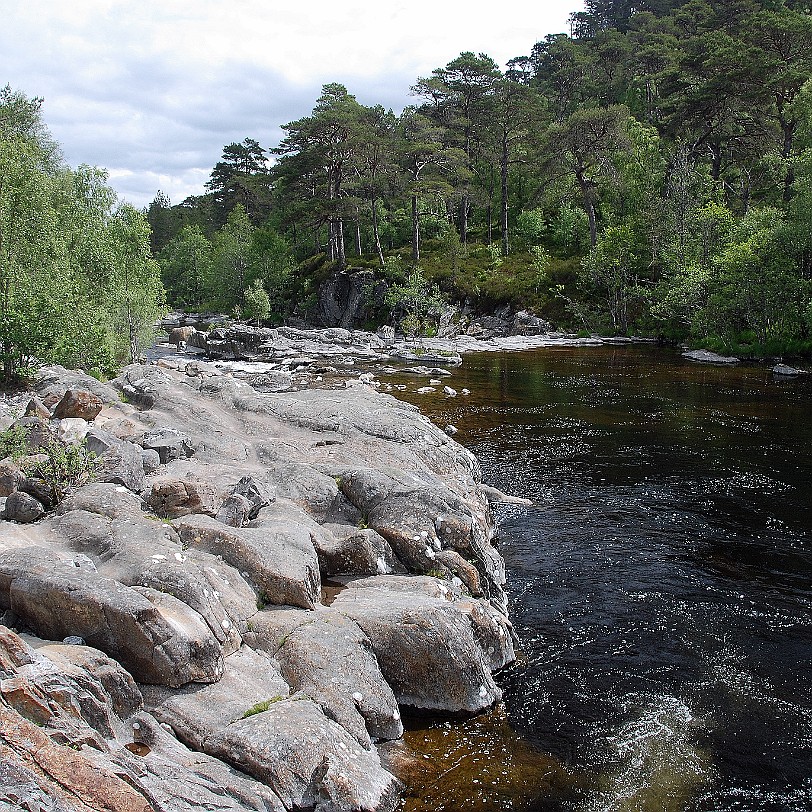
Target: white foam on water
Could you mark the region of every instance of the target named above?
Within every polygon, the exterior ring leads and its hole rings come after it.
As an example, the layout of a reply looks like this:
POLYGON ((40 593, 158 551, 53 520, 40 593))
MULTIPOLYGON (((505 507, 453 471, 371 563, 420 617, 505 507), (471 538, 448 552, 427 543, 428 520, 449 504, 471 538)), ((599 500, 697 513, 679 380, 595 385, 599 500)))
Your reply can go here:
POLYGON ((652 695, 636 694, 627 697, 623 704, 626 715, 635 714, 635 718, 596 741, 591 762, 600 766, 595 789, 578 808, 579 812, 638 812, 642 810, 656 810, 660 812, 684 812, 687 800, 694 796, 713 777, 709 756, 695 744, 695 731, 703 725, 681 698, 668 695, 652 695))

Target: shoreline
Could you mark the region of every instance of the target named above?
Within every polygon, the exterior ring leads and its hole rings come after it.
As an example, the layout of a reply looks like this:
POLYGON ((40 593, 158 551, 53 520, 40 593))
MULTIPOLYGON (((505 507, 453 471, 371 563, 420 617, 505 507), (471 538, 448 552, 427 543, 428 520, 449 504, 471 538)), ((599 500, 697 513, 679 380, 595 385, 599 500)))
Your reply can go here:
MULTIPOLYGON (((203 805, 217 786, 227 787, 234 798, 266 794, 265 809, 393 810, 400 795, 399 782, 380 759, 376 742, 401 739, 400 708, 470 716, 494 705, 502 697, 492 675, 514 659, 512 627, 506 615, 504 562, 491 544, 495 524, 475 458, 410 406, 366 386, 264 394, 207 364, 192 361, 179 370, 162 363, 127 367, 111 385, 54 366, 39 371, 37 412, 17 425, 77 441, 82 437, 100 453, 98 481, 77 488, 33 523, 6 515, 0 546, 0 664, 18 688, 0 699, 4 723, 0 749, 23 773, 30 770, 25 754, 36 734, 50 756, 39 784, 60 798, 61 787, 49 782, 58 758, 73 757, 78 769, 126 774, 129 809, 181 810, 179 779, 203 805), (99 406, 97 414, 55 418, 68 389, 99 406), (84 684, 92 684, 100 709, 65 726, 84 684), (199 767, 194 779, 181 766, 195 760, 199 767), (322 585, 335 586, 323 604, 322 585)), ((259 809, 255 802, 239 801, 228 809, 259 809)), ((89 808, 106 808, 98 797, 89 808)))

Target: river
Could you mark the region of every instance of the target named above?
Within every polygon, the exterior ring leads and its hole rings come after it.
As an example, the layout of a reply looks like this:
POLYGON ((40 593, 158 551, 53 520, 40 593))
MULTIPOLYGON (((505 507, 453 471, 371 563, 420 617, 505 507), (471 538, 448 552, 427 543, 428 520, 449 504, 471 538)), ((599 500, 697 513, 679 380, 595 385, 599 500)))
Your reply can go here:
POLYGON ((407 809, 417 812, 481 809, 578 812, 767 812, 812 810, 812 379, 777 379, 767 368, 705 366, 682 360, 677 353, 648 346, 602 347, 471 355, 446 383, 471 395, 416 394, 418 381, 397 377, 410 388, 399 396, 418 404, 437 424, 458 426, 457 439, 479 456, 485 481, 534 504, 498 508, 499 546, 507 564, 511 615, 520 641, 518 662, 499 676, 505 704, 490 714, 463 723, 411 721, 407 742, 436 769, 411 788, 407 809))

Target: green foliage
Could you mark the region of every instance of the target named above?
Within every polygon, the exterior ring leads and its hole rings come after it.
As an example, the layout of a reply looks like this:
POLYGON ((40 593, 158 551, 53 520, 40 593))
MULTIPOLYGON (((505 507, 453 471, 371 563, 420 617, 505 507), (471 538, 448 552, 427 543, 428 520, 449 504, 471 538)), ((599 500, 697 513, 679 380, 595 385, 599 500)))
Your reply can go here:
POLYGON ((540 245, 544 239, 547 229, 547 223, 542 209, 536 209, 521 211, 516 218, 513 227, 513 246, 519 250, 528 250, 532 247, 540 245))
POLYGON ((25 470, 26 475, 38 480, 46 486, 50 504, 59 504, 71 489, 86 484, 94 478, 97 467, 97 461, 95 455, 88 451, 85 443, 77 445, 66 444, 58 440, 52 440, 39 453, 44 459, 37 458, 25 470))
POLYGON ((597 312, 592 317, 592 326, 623 335, 627 335, 635 316, 634 309, 639 307, 648 294, 640 283, 641 269, 641 258, 634 232, 627 226, 607 228, 594 248, 583 261, 580 283, 586 294, 587 305, 596 300, 600 303, 597 312), (604 312, 609 316, 609 323, 601 323, 601 316, 604 312))
POLYGON ((436 283, 429 283, 419 266, 409 273, 404 283, 391 285, 386 296, 386 304, 390 308, 393 318, 405 334, 412 337, 428 335, 435 330, 441 314, 446 306, 446 301, 442 296, 436 283))
POLYGON ((0 459, 11 457, 14 462, 27 455, 29 451, 26 430, 21 426, 13 426, 0 433, 0 459))
POLYGON ((163 294, 158 269, 149 252, 149 229, 144 215, 128 206, 119 206, 102 170, 84 166, 74 171, 60 165, 58 153, 39 115, 39 100, 31 100, 6 88, 0 95, 0 337, 0 373, 6 380, 39 361, 54 361, 104 373, 113 371, 119 363, 132 360, 149 336, 149 327, 160 316, 163 294))
POLYGON ((276 696, 266 700, 258 702, 250 708, 244 712, 241 718, 244 719, 257 714, 267 711, 274 703, 284 700, 282 696, 276 696))
POLYGON ((238 203, 229 215, 226 224, 215 235, 213 241, 213 256, 207 288, 210 292, 212 302, 220 309, 226 312, 242 312, 245 305, 244 293, 247 288, 252 264, 254 258, 253 249, 254 229, 244 207, 238 203))
POLYGON ((271 310, 270 300, 261 280, 258 278, 253 281, 249 287, 244 293, 243 298, 245 303, 242 315, 246 320, 261 322, 265 320, 269 317, 271 310))
POLYGON ((552 243, 559 251, 567 253, 577 253, 587 248, 589 244, 589 225, 588 218, 583 209, 575 206, 568 202, 565 202, 558 207, 553 218, 550 229, 550 239, 552 243))
MULTIPOLYGON (((756 346, 802 346, 811 328, 808 283, 812 273, 812 27, 806 3, 651 0, 641 4, 591 0, 571 19, 574 36, 549 34, 503 73, 489 56, 466 51, 413 85, 417 103, 396 116, 379 105, 363 106, 342 84, 326 84, 310 115, 285 125, 276 165, 269 167, 264 149, 252 138, 225 147, 204 195, 173 206, 160 194, 148 210, 155 244, 166 244, 160 260, 171 302, 186 306, 214 305, 245 313, 260 279, 275 319, 306 310, 324 280, 346 266, 373 269, 395 289, 394 317, 413 333, 433 329, 409 302, 415 281, 403 261, 422 269, 422 284, 436 283, 450 299, 483 309, 502 303, 532 308, 561 326, 613 332, 647 332, 672 339, 756 346), (175 240, 185 226, 198 226, 196 245, 212 262, 201 277, 175 240)), ((42 141, 36 100, 6 100, 17 119, 16 176, 27 191, 28 216, 13 224, 20 234, 38 233, 39 250, 13 257, 14 295, 5 302, 7 344, 21 350, 9 363, 68 350, 79 341, 53 342, 50 314, 67 303, 45 279, 26 273, 27 267, 55 268, 64 249, 60 219, 53 216, 53 159, 42 141), (26 159, 31 142, 42 148, 26 159)), ((80 306, 94 287, 81 288, 88 266, 97 267, 104 252, 91 240, 83 250, 78 277, 57 275, 81 291, 68 303, 100 337, 109 327, 80 306)), ((96 341, 98 359, 83 347, 86 362, 104 366, 104 342, 96 341)))
POLYGON ((203 309, 206 304, 209 293, 207 287, 212 277, 212 245, 197 225, 183 227, 179 233, 164 247, 159 257, 162 276, 169 300, 173 306, 197 310, 203 309))

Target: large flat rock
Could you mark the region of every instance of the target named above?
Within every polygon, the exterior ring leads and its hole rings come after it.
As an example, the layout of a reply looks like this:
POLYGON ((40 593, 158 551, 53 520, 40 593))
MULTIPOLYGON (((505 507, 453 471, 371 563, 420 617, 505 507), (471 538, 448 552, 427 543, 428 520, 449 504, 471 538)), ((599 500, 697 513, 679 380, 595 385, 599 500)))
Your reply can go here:
POLYGON ((332 608, 353 619, 369 638, 383 674, 393 690, 399 704, 419 709, 459 713, 476 713, 501 699, 501 692, 494 682, 488 660, 475 635, 469 616, 450 601, 417 593, 369 586, 364 588, 350 588, 338 593, 332 608))
POLYGON ((150 689, 144 697, 158 719, 170 726, 184 743, 230 764, 272 788, 288 809, 313 809, 327 812, 393 809, 397 802, 398 781, 382 768, 376 751, 364 748, 340 725, 325 716, 320 707, 302 694, 288 696, 287 685, 265 655, 248 650, 227 658, 224 678, 216 685, 191 687, 178 692, 150 689))
POLYGON ((234 528, 204 515, 193 515, 177 520, 174 525, 184 546, 218 556, 249 578, 256 588, 263 603, 291 605, 311 609, 320 601, 320 573, 316 552, 308 529, 294 522, 270 521, 259 527, 234 528))
POLYGON ((403 732, 399 709, 392 690, 384 679, 368 639, 356 623, 340 612, 324 607, 313 613, 292 609, 268 609, 254 616, 246 641, 251 645, 272 654, 284 677, 292 689, 312 698, 329 718, 338 723, 368 750, 372 740, 386 740, 400 737, 403 732))
POLYGON ((139 681, 175 686, 194 681, 213 682, 222 676, 223 660, 221 648, 198 614, 180 601, 148 590, 137 591, 100 575, 93 570, 78 567, 43 548, 20 548, 0 554, 0 607, 9 609, 42 637, 60 640, 67 637, 78 637, 122 663, 139 681))

